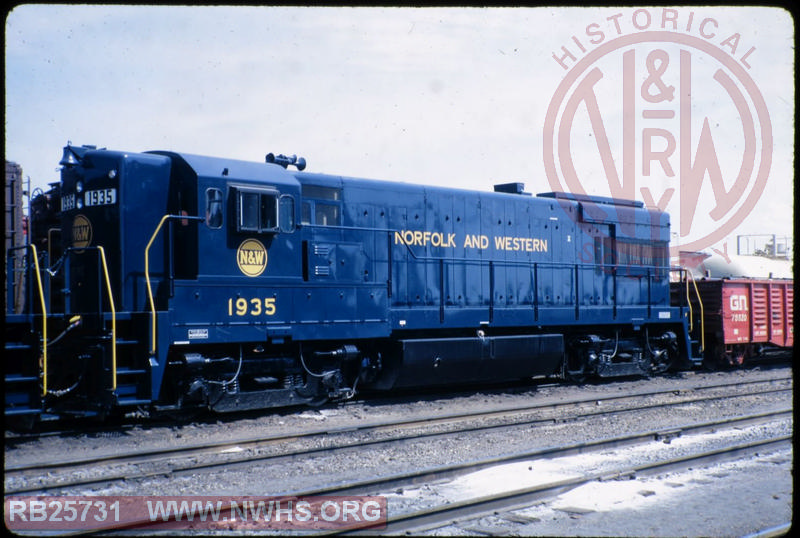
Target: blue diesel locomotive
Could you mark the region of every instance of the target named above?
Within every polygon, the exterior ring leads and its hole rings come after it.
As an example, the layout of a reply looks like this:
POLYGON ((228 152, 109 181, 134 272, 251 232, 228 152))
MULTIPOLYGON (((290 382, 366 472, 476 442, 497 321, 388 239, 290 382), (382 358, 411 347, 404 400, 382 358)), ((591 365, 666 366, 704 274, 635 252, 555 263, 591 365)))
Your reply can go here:
POLYGON ((22 257, 27 271, 25 312, 7 313, 5 353, 6 416, 99 416, 138 409, 152 411, 199 407, 228 411, 291 405, 351 397, 357 390, 489 382, 545 376, 579 379, 589 376, 647 375, 694 364, 686 308, 670 305, 669 216, 633 201, 558 193, 529 196, 518 182, 496 186, 492 193, 370 180, 306 172, 304 159, 268 154, 265 162, 249 162, 162 151, 130 153, 70 145, 64 148, 60 182, 32 203, 32 244, 8 254, 22 257))

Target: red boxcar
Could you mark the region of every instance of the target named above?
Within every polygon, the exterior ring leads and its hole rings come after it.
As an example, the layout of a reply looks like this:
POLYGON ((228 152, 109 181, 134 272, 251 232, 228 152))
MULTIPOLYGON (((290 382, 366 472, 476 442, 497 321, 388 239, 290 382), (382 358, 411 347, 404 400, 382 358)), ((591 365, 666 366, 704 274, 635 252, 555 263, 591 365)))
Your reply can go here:
MULTIPOLYGON (((707 279, 695 281, 700 300, 690 280, 688 287, 688 296, 692 306, 693 325, 692 338, 703 346, 705 360, 711 365, 724 364, 739 365, 750 358, 764 355, 774 351, 789 351, 793 344, 793 281, 769 279, 707 279), (703 318, 701 323, 700 316, 701 310, 703 318)), ((673 301, 686 301, 686 283, 673 283, 673 301)))

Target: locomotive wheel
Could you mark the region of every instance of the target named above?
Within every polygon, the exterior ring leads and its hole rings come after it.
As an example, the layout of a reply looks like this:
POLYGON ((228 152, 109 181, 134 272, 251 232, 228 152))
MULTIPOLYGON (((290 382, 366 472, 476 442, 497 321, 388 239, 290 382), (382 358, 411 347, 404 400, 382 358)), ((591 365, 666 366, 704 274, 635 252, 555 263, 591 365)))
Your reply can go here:
POLYGON ((305 404, 311 407, 320 407, 329 402, 328 396, 320 394, 305 404))
POLYGON ((748 355, 748 351, 747 346, 739 345, 734 345, 726 350, 726 356, 727 362, 730 367, 736 368, 741 367, 744 363, 748 355))
POLYGON ((587 363, 584 353, 578 353, 577 356, 569 353, 562 364, 562 377, 564 380, 572 383, 581 384, 585 382, 587 378, 587 363))
POLYGON ((672 370, 674 366, 676 361, 674 356, 667 351, 663 354, 667 357, 658 361, 659 362, 652 363, 651 369, 651 373, 658 375, 663 374, 672 370))
POLYGON ((305 404, 312 407, 320 407, 329 401, 329 398, 324 386, 321 382, 319 377, 309 376, 304 386, 296 389, 296 393, 302 398, 306 400, 305 404))
POLYGON ((732 345, 716 344, 709 355, 711 359, 704 362, 705 366, 712 370, 720 370, 740 368, 752 355, 750 346, 746 345, 732 345))
POLYGON ((33 432, 38 430, 41 423, 38 415, 28 415, 14 416, 6 418, 6 429, 10 431, 25 433, 33 432))
POLYGON ((657 361, 652 363, 651 369, 652 373, 658 375, 673 371, 678 370, 679 359, 679 355, 677 347, 672 345, 669 345, 663 349, 663 353, 659 354, 657 361))
POLYGON ((703 364, 706 369, 713 371, 724 370, 730 368, 731 363, 729 361, 727 352, 724 345, 718 344, 713 344, 710 348, 710 350, 706 352, 703 364))

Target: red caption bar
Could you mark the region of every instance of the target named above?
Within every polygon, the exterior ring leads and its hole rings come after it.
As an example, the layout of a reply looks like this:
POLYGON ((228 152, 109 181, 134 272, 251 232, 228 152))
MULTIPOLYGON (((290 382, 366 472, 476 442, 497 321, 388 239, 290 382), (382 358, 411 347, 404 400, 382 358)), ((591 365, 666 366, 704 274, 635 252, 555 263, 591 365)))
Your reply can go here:
POLYGON ((387 498, 379 496, 363 497, 350 496, 280 497, 158 496, 8 496, 4 502, 5 527, 13 531, 44 531, 89 530, 131 528, 168 529, 261 530, 327 530, 365 528, 385 529, 387 518, 387 498))

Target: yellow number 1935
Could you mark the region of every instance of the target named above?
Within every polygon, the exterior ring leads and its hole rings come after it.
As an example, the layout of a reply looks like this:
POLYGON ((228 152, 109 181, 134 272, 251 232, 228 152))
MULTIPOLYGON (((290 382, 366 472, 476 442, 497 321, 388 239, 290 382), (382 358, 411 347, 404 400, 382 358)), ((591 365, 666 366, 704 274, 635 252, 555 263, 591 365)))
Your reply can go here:
POLYGON ((248 316, 262 316, 260 315, 273 316, 276 312, 276 298, 270 298, 258 299, 260 298, 247 299, 240 297, 235 299, 230 297, 228 300, 228 315, 232 316, 236 315, 241 317, 248 316))

